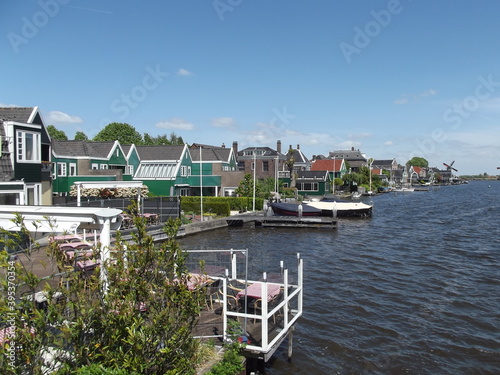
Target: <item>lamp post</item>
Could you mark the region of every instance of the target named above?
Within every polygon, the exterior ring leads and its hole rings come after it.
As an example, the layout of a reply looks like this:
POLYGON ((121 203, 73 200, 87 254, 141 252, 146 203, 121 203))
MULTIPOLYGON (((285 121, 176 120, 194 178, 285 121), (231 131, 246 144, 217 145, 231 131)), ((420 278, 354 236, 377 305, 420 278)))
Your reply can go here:
POLYGON ((203 191, 202 193, 203 185, 203 179, 202 174, 203 176, 202 169, 202 146, 200 146, 200 221, 203 221, 203 191))
POLYGON ((254 148, 254 168, 253 185, 253 212, 255 212, 255 204, 256 186, 256 167, 257 169, 256 162, 256 150, 254 148))

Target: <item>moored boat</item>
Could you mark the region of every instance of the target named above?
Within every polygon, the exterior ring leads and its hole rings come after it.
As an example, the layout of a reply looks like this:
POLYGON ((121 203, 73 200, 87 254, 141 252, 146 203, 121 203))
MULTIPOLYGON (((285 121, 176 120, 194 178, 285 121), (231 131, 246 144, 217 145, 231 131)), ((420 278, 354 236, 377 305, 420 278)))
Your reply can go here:
POLYGON ((349 217, 372 217, 372 212, 373 206, 362 202, 352 202, 348 201, 325 199, 318 201, 314 201, 304 202, 304 205, 316 208, 321 210, 321 215, 326 216, 349 217))
POLYGON ((280 203, 274 202, 269 204, 275 214, 279 215, 292 216, 299 216, 299 210, 303 211, 302 212, 302 216, 321 216, 322 210, 305 204, 287 203, 280 203))

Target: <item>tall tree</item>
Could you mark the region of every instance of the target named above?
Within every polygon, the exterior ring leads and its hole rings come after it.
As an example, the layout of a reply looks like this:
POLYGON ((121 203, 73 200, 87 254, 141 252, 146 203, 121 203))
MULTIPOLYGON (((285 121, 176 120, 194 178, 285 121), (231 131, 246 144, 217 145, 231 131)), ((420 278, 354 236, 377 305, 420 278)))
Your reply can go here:
POLYGON ((118 140, 122 144, 128 144, 143 145, 143 138, 141 134, 132 126, 126 123, 118 123, 114 122, 109 124, 96 135, 93 139, 93 141, 113 141, 118 140))
POLYGON ((149 133, 144 133, 144 145, 183 145, 184 143, 182 137, 179 137, 174 134, 176 133, 171 133, 170 138, 165 135, 159 135, 155 137, 148 134, 149 133))
POLYGON ((59 130, 53 125, 48 125, 47 127, 47 131, 52 139, 59 140, 69 140, 64 131, 60 130, 59 130))
POLYGON ((428 162, 425 158, 419 157, 413 157, 413 158, 409 160, 407 164, 412 165, 410 166, 415 166, 425 168, 429 167, 428 166, 428 162))
MULTIPOLYGON (((239 186, 235 191, 235 192, 238 196, 245 197, 253 197, 254 187, 254 181, 252 176, 250 173, 246 173, 243 180, 241 181, 240 182, 239 186)), ((255 189, 256 193, 256 197, 259 194, 260 190, 259 191, 259 187, 256 183, 255 189)))
POLYGON ((75 135, 74 140, 88 141, 89 140, 86 134, 81 131, 77 131, 75 135))

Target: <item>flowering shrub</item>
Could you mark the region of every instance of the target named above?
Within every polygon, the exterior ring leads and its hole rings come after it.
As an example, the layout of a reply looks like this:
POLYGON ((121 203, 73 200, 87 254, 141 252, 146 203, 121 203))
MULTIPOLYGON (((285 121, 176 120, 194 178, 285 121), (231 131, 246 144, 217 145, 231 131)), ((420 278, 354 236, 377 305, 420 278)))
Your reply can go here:
MULTIPOLYGON (((95 197, 108 198, 112 197, 121 198, 130 198, 137 197, 138 193, 138 188, 115 188, 111 189, 103 188, 83 188, 79 190, 82 197, 95 197)), ((141 190, 141 197, 148 197, 149 189, 146 185, 142 185, 141 190)), ((72 185, 70 189, 70 196, 76 197, 78 193, 76 185, 72 185)))

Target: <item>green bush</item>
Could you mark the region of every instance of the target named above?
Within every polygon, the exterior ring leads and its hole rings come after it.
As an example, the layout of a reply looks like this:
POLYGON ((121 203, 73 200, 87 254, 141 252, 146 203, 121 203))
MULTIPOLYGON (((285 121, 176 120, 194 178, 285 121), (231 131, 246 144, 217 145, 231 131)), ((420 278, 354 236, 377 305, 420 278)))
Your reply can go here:
MULTIPOLYGON (((229 216, 230 210, 239 211, 243 211, 252 210, 253 204, 253 198, 247 197, 203 197, 203 208, 204 212, 210 212, 222 216, 229 216)), ((186 197, 184 195, 181 199, 181 209, 185 212, 192 211, 199 214, 200 212, 200 197, 191 197, 193 196, 186 197)), ((255 205, 256 210, 262 210, 264 201, 262 198, 256 198, 255 205)))
POLYGON ((76 374, 79 375, 136 375, 136 373, 127 371, 122 369, 107 369, 100 365, 94 364, 93 364, 89 366, 85 366, 77 370, 76 374))

